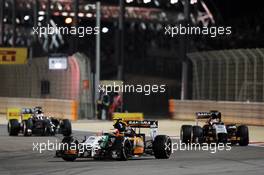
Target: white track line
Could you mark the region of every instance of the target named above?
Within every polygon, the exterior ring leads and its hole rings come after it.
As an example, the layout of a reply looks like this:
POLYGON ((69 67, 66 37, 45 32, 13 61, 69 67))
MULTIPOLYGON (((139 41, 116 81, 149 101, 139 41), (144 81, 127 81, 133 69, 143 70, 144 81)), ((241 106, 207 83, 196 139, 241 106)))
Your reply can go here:
POLYGON ((260 147, 264 147, 264 142, 255 142, 253 141, 249 143, 249 146, 260 147))

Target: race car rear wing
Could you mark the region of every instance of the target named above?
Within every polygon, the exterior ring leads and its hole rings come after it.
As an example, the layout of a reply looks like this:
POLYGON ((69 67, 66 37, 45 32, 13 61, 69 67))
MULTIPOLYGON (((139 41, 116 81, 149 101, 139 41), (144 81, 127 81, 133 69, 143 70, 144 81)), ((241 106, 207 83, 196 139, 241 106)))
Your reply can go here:
POLYGON ((212 117, 212 115, 214 115, 219 119, 220 119, 221 122, 221 113, 220 112, 215 110, 211 110, 210 112, 197 112, 196 115, 196 125, 198 125, 198 120, 201 119, 208 119, 212 117))
POLYGON ((18 120, 29 120, 27 119, 31 118, 32 113, 33 113, 31 108, 8 108, 7 111, 7 120, 15 119, 18 120))
POLYGON ((196 124, 198 127, 198 123, 199 119, 209 119, 211 117, 212 113, 210 112, 198 112, 194 113, 196 114, 196 120, 195 118, 196 124))
POLYGON ((8 108, 7 111, 7 115, 6 113, 7 120, 16 119, 16 120, 20 120, 21 116, 21 109, 19 108, 8 108))
POLYGON ((138 128, 158 128, 158 121, 156 120, 130 120, 126 121, 127 125, 131 127, 138 128))
POLYGON ((207 119, 211 117, 212 113, 210 112, 196 112, 196 119, 207 119))

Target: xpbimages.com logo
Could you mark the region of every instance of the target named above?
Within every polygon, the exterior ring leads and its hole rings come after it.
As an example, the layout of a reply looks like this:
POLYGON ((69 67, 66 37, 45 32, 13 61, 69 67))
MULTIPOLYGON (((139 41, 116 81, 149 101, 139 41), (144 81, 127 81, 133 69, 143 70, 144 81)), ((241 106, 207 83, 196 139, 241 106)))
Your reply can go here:
POLYGON ((42 153, 46 151, 52 151, 69 150, 78 150, 79 153, 84 153, 86 151, 90 151, 99 149, 99 147, 94 147, 92 148, 88 145, 84 143, 69 143, 71 144, 59 142, 58 141, 57 139, 55 142, 53 142, 49 140, 46 142, 33 142, 32 145, 32 150, 35 152, 42 153))
POLYGON ((206 35, 212 37, 212 38, 223 35, 231 35, 232 33, 232 27, 230 26, 225 27, 223 26, 213 26, 209 27, 205 26, 204 27, 194 26, 190 26, 189 24, 186 26, 179 24, 180 25, 171 26, 169 25, 164 28, 165 30, 164 34, 169 36, 173 38, 179 35, 206 35))
POLYGON ((225 143, 201 143, 203 144, 195 143, 187 143, 187 144, 180 141, 181 142, 173 142, 170 144, 166 144, 165 147, 166 150, 171 150, 172 154, 173 153, 176 151, 208 151, 213 154, 217 152, 224 151, 230 151, 232 149, 231 144, 232 143, 223 144, 225 143))
POLYGON ((69 27, 59 27, 55 25, 50 25, 48 24, 47 26, 35 27, 31 28, 33 29, 33 33, 34 35, 38 35, 40 37, 44 37, 48 35, 60 34, 63 35, 76 35, 79 37, 83 37, 86 35, 95 35, 99 34, 100 30, 100 28, 98 27, 77 27, 73 26, 69 27))
MULTIPOLYGON (((188 143, 188 144, 180 142, 173 142, 170 144, 165 144, 165 150, 170 150, 172 154, 176 152, 174 151, 206 151, 211 153, 214 154, 218 152, 225 151, 231 151, 232 147, 231 148, 231 143, 224 144, 222 143, 205 143, 201 144, 197 143, 188 143)), ((32 145, 32 150, 35 152, 42 153, 46 151, 50 151, 69 150, 78 150, 79 153, 84 153, 85 151, 89 151, 96 150, 100 149, 100 146, 94 147, 93 148, 89 145, 84 143, 70 143, 72 144, 57 142, 59 141, 52 142, 48 140, 47 142, 33 142, 32 145)))
POLYGON ((165 93, 166 91, 166 85, 162 84, 161 85, 151 84, 153 85, 147 84, 143 85, 139 84, 134 85, 132 84, 122 84, 124 83, 118 84, 114 82, 113 84, 104 85, 100 85, 98 86, 98 90, 101 94, 102 93, 108 94, 112 92, 119 93, 119 92, 128 93, 142 93, 147 96, 153 93, 153 94, 158 93, 165 93))

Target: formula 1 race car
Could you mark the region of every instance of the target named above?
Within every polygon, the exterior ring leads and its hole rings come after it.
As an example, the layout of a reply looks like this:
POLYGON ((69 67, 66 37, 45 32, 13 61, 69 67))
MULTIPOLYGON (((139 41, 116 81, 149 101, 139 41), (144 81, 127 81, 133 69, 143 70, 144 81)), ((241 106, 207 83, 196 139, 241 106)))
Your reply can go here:
POLYGON ((249 142, 249 137, 248 128, 246 125, 242 125, 238 126, 236 124, 232 124, 226 125, 221 121, 221 113, 217 111, 212 111, 208 112, 197 112, 196 115, 196 124, 195 126, 189 125, 184 125, 181 127, 180 136, 182 142, 187 144, 190 143, 213 143, 211 142, 220 143, 230 143, 233 145, 238 144, 241 146, 247 146, 249 142), (206 123, 203 127, 199 126, 198 125, 198 120, 201 119, 207 119, 206 123))
POLYGON ((158 159, 168 159, 171 154, 171 140, 169 136, 163 135, 157 135, 158 121, 140 120, 142 121, 136 120, 123 121, 118 119, 114 124, 115 132, 111 133, 103 133, 98 136, 90 136, 86 138, 81 142, 80 142, 75 138, 71 136, 69 137, 64 137, 62 141, 60 150, 55 153, 61 157, 66 161, 74 161, 77 157, 84 158, 92 158, 97 160, 102 159, 127 160, 132 157, 137 156, 141 156, 145 154, 153 155, 158 159), (146 139, 146 135, 140 132, 140 128, 150 128, 150 139, 148 140, 146 139))
POLYGON ((68 136, 72 134, 71 122, 67 119, 57 119, 53 117, 51 117, 45 116, 43 112, 41 107, 36 107, 33 109, 29 108, 25 108, 21 109, 17 108, 8 109, 7 113, 8 125, 8 132, 10 136, 16 136, 20 133, 21 133, 25 136, 37 135, 44 136, 52 136, 59 133, 59 134, 63 134, 64 136, 68 136))

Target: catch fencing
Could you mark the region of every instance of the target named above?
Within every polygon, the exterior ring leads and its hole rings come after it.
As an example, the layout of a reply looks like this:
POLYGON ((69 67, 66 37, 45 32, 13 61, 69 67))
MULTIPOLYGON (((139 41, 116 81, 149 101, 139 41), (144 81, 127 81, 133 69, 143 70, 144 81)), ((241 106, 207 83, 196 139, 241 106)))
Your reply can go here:
POLYGON ((237 101, 260 102, 264 102, 264 49, 240 49, 226 50, 214 51, 198 52, 187 54, 192 63, 193 73, 192 88, 192 99, 197 100, 237 101))

